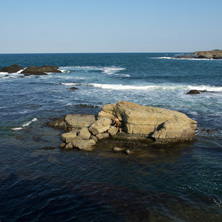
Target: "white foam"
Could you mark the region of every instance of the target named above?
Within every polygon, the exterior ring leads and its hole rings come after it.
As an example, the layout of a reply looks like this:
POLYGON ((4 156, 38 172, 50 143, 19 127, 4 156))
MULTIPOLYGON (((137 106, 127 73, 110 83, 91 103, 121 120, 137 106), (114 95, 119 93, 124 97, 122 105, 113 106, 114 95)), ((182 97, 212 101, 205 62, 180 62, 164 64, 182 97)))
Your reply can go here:
POLYGON ((218 86, 212 86, 206 85, 194 86, 190 86, 189 84, 188 88, 189 90, 193 89, 203 91, 207 90, 205 91, 218 92, 222 92, 222 87, 218 86))
POLYGON ((123 70, 125 70, 125 68, 121 68, 109 67, 104 67, 103 72, 109 75, 111 75, 123 70))
POLYGON ((61 67, 59 68, 63 71, 61 72, 65 72, 73 70, 80 70, 91 71, 95 70, 96 71, 100 71, 105 73, 109 75, 111 75, 123 70, 127 69, 126 68, 116 67, 107 67, 91 66, 67 66, 65 67, 61 67))
POLYGON ((16 73, 20 74, 23 70, 27 69, 25 68, 20 70, 16 73))
POLYGON ((212 59, 197 58, 183 58, 169 57, 150 57, 153 59, 167 59, 180 60, 184 60, 199 61, 210 61, 217 60, 217 61, 222 59, 214 59, 210 58, 212 59))
POLYGON ((79 83, 61 83, 61 85, 73 86, 74 85, 79 85, 79 83))
POLYGON ((13 131, 21 130, 26 127, 28 126, 33 122, 37 121, 37 118, 33 118, 32 120, 26 123, 25 123, 20 127, 12 128, 13 131))
POLYGON ((144 86, 138 85, 131 85, 113 84, 106 84, 90 83, 92 84, 88 84, 95 87, 104 89, 123 90, 172 90, 170 91, 177 90, 182 90, 187 91, 193 89, 210 91, 217 92, 222 92, 222 87, 210 86, 202 85, 198 86, 188 85, 148 85, 144 86))

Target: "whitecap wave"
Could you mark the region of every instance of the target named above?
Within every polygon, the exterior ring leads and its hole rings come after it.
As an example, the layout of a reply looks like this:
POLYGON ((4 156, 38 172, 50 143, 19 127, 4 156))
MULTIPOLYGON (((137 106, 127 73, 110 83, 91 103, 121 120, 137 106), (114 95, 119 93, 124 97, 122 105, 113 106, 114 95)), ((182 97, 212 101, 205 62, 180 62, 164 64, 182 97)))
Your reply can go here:
POLYGON ((153 59, 166 59, 170 60, 168 59, 177 60, 182 60, 197 61, 213 61, 216 60, 214 61, 218 60, 222 60, 220 59, 211 59, 197 58, 183 58, 169 57, 150 57, 153 59))
POLYGON ((24 128, 28 126, 33 122, 37 121, 37 118, 33 118, 32 120, 28 122, 23 124, 23 125, 19 127, 14 128, 10 129, 14 131, 22 130, 24 128))
POLYGON ((79 85, 79 83, 61 83, 61 85, 65 85, 70 86, 79 85))
POLYGON ((120 71, 124 70, 127 68, 117 67, 107 67, 91 66, 66 66, 64 67, 60 67, 60 70, 65 73, 70 72, 73 70, 74 71, 78 70, 81 71, 81 70, 84 71, 100 71, 106 74, 110 75, 115 74, 120 71))
POLYGON ((184 85, 149 85, 145 86, 137 85, 131 85, 113 84, 105 84, 92 83, 88 84, 93 86, 93 87, 105 89, 122 90, 173 90, 181 90, 188 91, 186 90, 196 89, 202 91, 218 92, 222 92, 222 87, 212 86, 200 85, 202 86, 184 85))
POLYGON ((0 72, 0 75, 7 75, 9 73, 5 72, 0 72))
POLYGON ((188 85, 188 88, 189 90, 193 89, 201 91, 217 92, 222 92, 222 87, 218 86, 203 85, 198 86, 192 85, 188 85))

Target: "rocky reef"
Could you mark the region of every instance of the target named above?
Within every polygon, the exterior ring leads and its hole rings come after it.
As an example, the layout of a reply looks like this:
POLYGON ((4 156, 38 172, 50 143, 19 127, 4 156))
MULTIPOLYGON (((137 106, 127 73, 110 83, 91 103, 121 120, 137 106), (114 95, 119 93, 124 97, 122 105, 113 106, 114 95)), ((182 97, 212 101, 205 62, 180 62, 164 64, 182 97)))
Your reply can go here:
POLYGON ((14 65, 13 65, 0 69, 0 72, 15 73, 19 72, 19 70, 21 74, 24 74, 24 76, 35 75, 47 75, 47 73, 61 73, 61 72, 57 66, 40 66, 42 67, 35 66, 31 66, 24 68, 16 64, 14 65))
POLYGON ((222 59, 222 50, 213 50, 209 51, 197 51, 193 53, 184 55, 185 56, 179 56, 175 58, 186 58, 190 59, 188 58, 192 59, 190 58, 197 59, 222 59))
POLYGON ((64 129, 69 131, 61 135, 62 143, 60 146, 61 149, 71 149, 76 148, 80 150, 93 151, 97 142, 104 139, 113 140, 142 141, 148 144, 166 144, 178 142, 185 142, 194 140, 195 136, 195 131, 197 127, 197 122, 191 119, 181 112, 160 108, 144 106, 129 102, 120 101, 116 104, 110 104, 104 105, 96 117, 90 114, 68 114, 63 118, 57 119, 48 123, 48 126, 64 129), (117 128, 113 125, 113 121, 116 116, 122 123, 122 131, 120 134, 117 128))

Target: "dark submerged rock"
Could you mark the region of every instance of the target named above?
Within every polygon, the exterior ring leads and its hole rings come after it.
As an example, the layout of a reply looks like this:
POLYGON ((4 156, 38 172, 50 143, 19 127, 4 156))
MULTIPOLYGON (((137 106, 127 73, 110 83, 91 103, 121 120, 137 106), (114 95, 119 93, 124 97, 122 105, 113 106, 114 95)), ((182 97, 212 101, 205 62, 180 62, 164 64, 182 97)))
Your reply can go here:
POLYGON ((67 130, 67 126, 64 118, 57 118, 53 119, 53 120, 46 123, 46 126, 51 127, 56 129, 60 129, 67 130))
POLYGON ((54 147, 44 147, 40 148, 40 150, 53 150, 57 148, 54 147))
POLYGON ((200 91, 196 90, 190 90, 190 91, 186 93, 188 94, 200 94, 200 91))
POLYGON ((22 68, 22 67, 16 64, 6 67, 5 67, 1 69, 0 68, 0 72, 1 72, 16 73, 24 68, 22 68))
POLYGON ((76 87, 71 87, 70 90, 75 91, 73 90, 78 90, 78 88, 76 87))

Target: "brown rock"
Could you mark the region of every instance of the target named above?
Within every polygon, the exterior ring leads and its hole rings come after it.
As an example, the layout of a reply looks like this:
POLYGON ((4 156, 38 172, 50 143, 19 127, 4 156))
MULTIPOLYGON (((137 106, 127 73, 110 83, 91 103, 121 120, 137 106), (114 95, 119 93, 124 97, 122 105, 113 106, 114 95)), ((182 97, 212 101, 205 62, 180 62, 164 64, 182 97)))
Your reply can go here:
POLYGON ((99 140, 103 139, 103 135, 102 134, 98 134, 97 133, 96 138, 99 140))
POLYGON ((126 150, 126 148, 116 147, 114 147, 113 150, 115 152, 122 152, 126 150))
POLYGON ((96 143, 93 139, 88 139, 90 140, 77 140, 72 143, 73 147, 75 147, 79 149, 80 150, 88 151, 92 151, 96 148, 94 147, 96 143))
POLYGON ((82 139, 86 139, 84 140, 90 139, 91 135, 91 134, 88 129, 89 128, 84 127, 86 128, 82 128, 79 133, 78 136, 79 137, 82 139))
POLYGON ((72 143, 69 143, 65 145, 65 149, 68 150, 73 149, 73 147, 72 143))
POLYGON ((112 125, 108 131, 108 133, 112 136, 116 134, 117 134, 118 130, 116 127, 113 126, 112 125))
POLYGON ((89 129, 92 134, 95 135, 106 132, 108 130, 109 130, 110 127, 112 122, 111 119, 107 118, 101 118, 99 119, 91 125, 89 129))
POLYGON ((67 143, 71 143, 72 142, 76 139, 78 130, 73 130, 67 133, 62 134, 61 137, 62 140, 67 143))
POLYGON ((104 133, 102 134, 101 134, 103 138, 104 139, 108 138, 110 136, 109 133, 104 133))
POLYGON ((64 149, 66 145, 66 143, 61 143, 59 147, 60 149, 64 149))
POLYGON ((95 122, 95 116, 90 114, 69 114, 67 115, 66 115, 65 119, 66 123, 69 128, 77 128, 81 129, 81 128, 90 126, 91 124, 95 122))
POLYGON ((107 109, 107 106, 104 108, 102 108, 103 113, 102 114, 104 117, 104 113, 107 110, 108 114, 112 114, 110 110, 113 110, 113 115, 120 115, 122 120, 123 130, 125 132, 128 134, 136 134, 148 136, 152 134, 157 138, 159 137, 164 138, 164 134, 166 138, 173 137, 174 132, 168 132, 173 130, 175 132, 178 128, 175 124, 175 130, 170 126, 174 123, 177 123, 178 126, 183 127, 183 133, 181 132, 179 136, 175 134, 175 139, 180 140, 185 140, 185 138, 190 139, 194 137, 197 125, 196 121, 191 119, 184 114, 176 111, 160 108, 151 107, 143 106, 129 102, 119 101, 115 108, 113 104, 112 104, 111 108, 107 109), (165 133, 161 131, 161 137, 158 133, 154 134, 155 131, 159 131, 160 125, 165 123, 166 122, 165 126, 167 132, 165 133))

